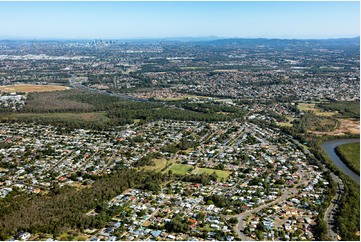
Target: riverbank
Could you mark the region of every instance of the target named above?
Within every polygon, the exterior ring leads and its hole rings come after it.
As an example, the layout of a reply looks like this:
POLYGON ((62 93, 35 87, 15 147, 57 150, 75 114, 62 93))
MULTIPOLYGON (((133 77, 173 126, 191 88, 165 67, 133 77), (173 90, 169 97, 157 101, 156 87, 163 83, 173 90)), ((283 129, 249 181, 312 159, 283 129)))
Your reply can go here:
POLYGON ((349 168, 340 158, 335 152, 335 148, 341 145, 350 143, 359 142, 359 139, 337 139, 335 140, 330 140, 323 143, 321 145, 322 148, 333 164, 334 165, 345 174, 358 184, 360 184, 360 176, 349 168))
POLYGON ((344 185, 343 189, 338 187, 334 201, 335 206, 331 205, 329 209, 334 211, 325 212, 329 214, 335 213, 334 217, 330 216, 329 218, 325 217, 328 221, 328 225, 335 233, 340 235, 341 238, 336 238, 345 241, 360 240, 360 194, 360 180, 359 175, 350 170, 340 159, 335 152, 335 147, 346 143, 359 142, 359 139, 339 139, 339 137, 332 139, 332 137, 323 137, 323 139, 319 139, 315 145, 314 153, 339 177, 344 185), (327 146, 329 153, 324 149, 326 144, 330 144, 327 146), (338 165, 334 163, 335 159, 339 161, 338 165), (342 195, 341 199, 338 198, 341 193, 342 195), (346 173, 345 170, 349 170, 346 173))
POLYGON ((360 175, 360 145, 359 141, 354 143, 344 144, 336 147, 335 151, 336 153, 345 164, 354 172, 359 175, 360 175))
MULTIPOLYGON (((303 147, 305 153, 309 155, 309 162, 317 162, 324 172, 328 173, 329 171, 332 178, 328 188, 332 195, 332 201, 324 203, 324 208, 321 212, 320 210, 319 219, 316 226, 320 229, 319 235, 318 236, 319 240, 341 240, 345 241, 360 240, 360 188, 359 184, 347 175, 336 165, 323 148, 322 144, 329 141, 345 139, 357 139, 358 142, 360 138, 360 135, 349 134, 342 136, 317 136, 310 134, 300 133, 293 129, 282 128, 282 130, 287 134, 291 135, 295 139, 295 143, 300 147, 303 147), (324 222, 328 225, 326 227, 324 222)), ((333 151, 334 155, 339 159, 337 155, 333 151)), ((359 182, 359 175, 357 179, 359 182)))

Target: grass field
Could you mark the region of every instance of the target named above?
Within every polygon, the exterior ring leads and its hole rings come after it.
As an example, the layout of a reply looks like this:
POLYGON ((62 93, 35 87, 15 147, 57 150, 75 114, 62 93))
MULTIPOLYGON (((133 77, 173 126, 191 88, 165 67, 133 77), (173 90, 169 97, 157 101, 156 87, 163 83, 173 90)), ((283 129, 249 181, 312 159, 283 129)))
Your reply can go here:
POLYGON ((289 122, 291 122, 295 120, 295 118, 290 116, 286 116, 286 118, 287 118, 289 122))
POLYGON ((169 164, 175 161, 172 160, 168 161, 167 159, 163 158, 159 159, 154 159, 155 165, 153 166, 148 166, 140 167, 145 170, 150 170, 161 171, 163 169, 169 164))
POLYGON ((148 220, 146 221, 142 224, 142 226, 147 227, 149 227, 152 223, 152 222, 148 220))
POLYGON ((353 101, 351 102, 334 102, 322 103, 318 104, 318 107, 328 111, 334 111, 338 112, 341 117, 348 118, 355 118, 359 119, 360 115, 360 102, 358 101, 353 101))
POLYGON ((289 122, 277 122, 277 125, 285 127, 292 127, 293 125, 291 122, 295 120, 295 118, 288 116, 286 116, 286 117, 288 121, 289 122))
POLYGON ((338 119, 337 119, 340 125, 339 126, 337 129, 330 131, 322 132, 316 131, 312 131, 313 134, 320 135, 340 136, 350 134, 360 134, 360 122, 359 120, 351 119, 340 118, 338 119))
POLYGON ((0 91, 9 92, 27 92, 25 93, 32 92, 39 92, 58 91, 65 90, 69 89, 69 87, 56 85, 39 85, 25 84, 21 84, 19 85, 14 85, 4 86, 0 86, 0 91))
POLYGON ((277 122, 277 126, 278 125, 282 127, 291 127, 294 125, 292 123, 286 122, 277 122))
POLYGON ((183 153, 188 154, 194 150, 194 148, 189 148, 185 150, 180 151, 183 153))
POLYGON ((186 67, 182 67, 182 69, 187 70, 191 70, 204 69, 204 67, 198 67, 192 66, 188 66, 186 67))
POLYGON ((75 231, 71 231, 73 230, 66 232, 64 232, 58 236, 57 237, 58 240, 63 241, 67 241, 71 240, 78 241, 84 241, 89 240, 90 236, 84 236, 75 231))
POLYGON ((34 233, 36 234, 32 234, 31 239, 31 240, 38 241, 39 241, 51 238, 54 237, 50 234, 40 233, 34 233))
POLYGON ((330 112, 322 111, 316 107, 316 104, 312 103, 299 103, 297 107, 300 111, 311 111, 315 113, 315 115, 328 117, 333 116, 337 114, 337 112, 330 112))
POLYGON ((213 72, 238 72, 238 70, 236 69, 215 69, 217 70, 213 70, 213 72))
POLYGON ((315 104, 305 103, 299 103, 297 106, 297 108, 301 111, 310 111, 314 110, 315 104))
POLYGON ((186 174, 194 167, 190 165, 180 164, 174 164, 171 166, 165 171, 166 173, 170 170, 174 173, 172 174, 177 174, 182 175, 186 174))
POLYGON ((194 98, 203 99, 208 98, 203 96, 191 95, 186 94, 179 97, 175 97, 163 98, 155 98, 156 100, 167 101, 174 101, 183 100, 189 98, 194 98))
POLYGON ((215 172, 218 178, 224 178, 224 179, 228 178, 228 177, 231 173, 232 172, 221 170, 212 169, 206 168, 197 168, 191 173, 198 174, 206 173, 209 174, 213 174, 215 172))
POLYGON ((359 174, 360 174, 360 144, 361 143, 357 142, 356 143, 352 143, 341 145, 336 148, 336 152, 348 167, 355 172, 359 174))

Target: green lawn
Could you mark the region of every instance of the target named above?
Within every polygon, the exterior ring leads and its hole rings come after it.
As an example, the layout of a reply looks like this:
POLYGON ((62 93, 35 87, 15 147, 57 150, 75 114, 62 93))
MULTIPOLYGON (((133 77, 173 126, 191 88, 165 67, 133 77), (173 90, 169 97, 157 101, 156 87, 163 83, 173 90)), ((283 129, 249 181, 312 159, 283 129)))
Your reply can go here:
POLYGON ((284 122, 279 122, 276 124, 282 127, 291 127, 294 125, 292 123, 284 122))
POLYGON ((356 143, 352 143, 341 145, 336 148, 336 152, 349 168, 355 172, 359 174, 360 174, 360 143, 358 142, 354 142, 356 143))
POLYGON ((174 174, 178 174, 183 175, 187 173, 194 167, 190 165, 180 164, 174 164, 168 168, 165 172, 168 172, 170 169, 173 173, 174 174))
POLYGON ((228 171, 214 169, 206 168, 198 168, 192 173, 199 174, 205 173, 209 174, 213 174, 215 172, 218 178, 224 178, 224 179, 228 178, 228 176, 232 173, 228 171))
POLYGON ((300 111, 314 111, 315 104, 303 103, 299 103, 297 107, 300 111))
POLYGON ((290 123, 296 119, 290 116, 286 116, 286 117, 288 121, 286 122, 277 122, 277 125, 285 127, 292 127, 293 125, 294 124, 290 123))

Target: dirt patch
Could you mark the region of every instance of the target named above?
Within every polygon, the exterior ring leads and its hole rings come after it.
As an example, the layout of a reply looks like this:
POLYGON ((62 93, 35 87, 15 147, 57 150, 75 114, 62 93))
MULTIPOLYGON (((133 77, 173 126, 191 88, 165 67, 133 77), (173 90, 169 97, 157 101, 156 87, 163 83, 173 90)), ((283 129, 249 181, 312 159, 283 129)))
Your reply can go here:
POLYGON ((0 91, 9 92, 27 92, 25 93, 32 92, 41 92, 56 91, 60 91, 69 89, 69 87, 56 85, 37 85, 25 84, 21 84, 19 85, 14 85, 4 86, 0 86, 0 91))
POLYGON ((95 121, 100 119, 98 118, 103 118, 105 114, 106 113, 84 113, 80 115, 81 119, 85 121, 95 121))
POLYGON ((148 220, 144 222, 143 225, 145 227, 149 227, 151 225, 151 221, 148 220))
POLYGON ((214 70, 214 72, 240 72, 236 69, 216 69, 218 70, 214 70))
POLYGON ((333 131, 327 132, 326 132, 313 131, 309 132, 317 135, 323 135, 340 136, 348 134, 360 134, 360 122, 359 120, 351 119, 337 119, 340 123, 339 127, 333 131))

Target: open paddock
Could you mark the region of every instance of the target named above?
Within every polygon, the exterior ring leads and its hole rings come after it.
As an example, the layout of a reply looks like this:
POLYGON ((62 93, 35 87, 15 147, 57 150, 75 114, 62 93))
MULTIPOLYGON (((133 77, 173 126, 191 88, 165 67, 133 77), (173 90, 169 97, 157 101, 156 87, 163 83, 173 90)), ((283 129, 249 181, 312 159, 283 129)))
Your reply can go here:
POLYGON ((355 119, 347 118, 349 119, 343 119, 339 118, 341 119, 336 119, 338 120, 340 124, 338 128, 329 132, 323 132, 315 131, 311 131, 311 133, 322 136, 323 135, 338 136, 342 136, 348 134, 360 134, 360 121, 355 119))
POLYGON ((20 84, 18 85, 14 85, 0 86, 0 91, 7 92, 23 92, 27 93, 32 92, 43 92, 56 91, 60 91, 70 89, 70 88, 66 86, 54 85, 45 85, 25 84, 20 84))
POLYGON ((316 104, 312 103, 299 103, 297 107, 300 111, 310 111, 314 113, 315 115, 328 117, 333 116, 337 114, 339 113, 337 111, 333 112, 326 111, 322 111, 316 107, 316 104))
POLYGON ((169 162, 167 159, 163 158, 159 159, 154 159, 152 160, 156 163, 155 164, 154 166, 147 166, 141 167, 141 169, 148 170, 161 171, 169 165, 167 164, 170 164, 174 162, 173 160, 169 160, 169 162))

